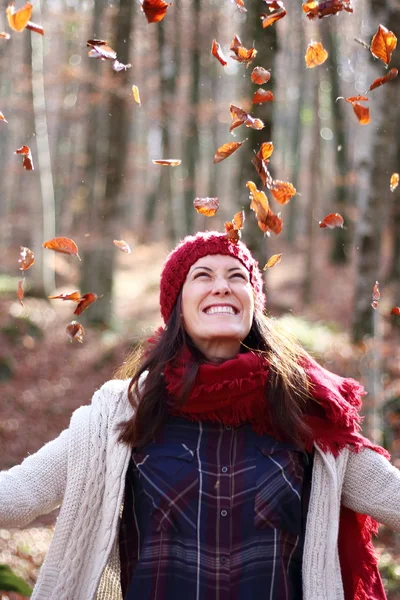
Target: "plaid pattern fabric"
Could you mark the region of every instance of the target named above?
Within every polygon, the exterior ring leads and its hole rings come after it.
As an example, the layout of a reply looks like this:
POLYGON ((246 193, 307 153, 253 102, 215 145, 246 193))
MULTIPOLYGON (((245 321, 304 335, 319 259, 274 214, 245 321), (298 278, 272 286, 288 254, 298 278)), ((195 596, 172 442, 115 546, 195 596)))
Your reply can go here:
POLYGON ((281 443, 268 436, 257 436, 248 424, 235 428, 212 423, 194 423, 182 418, 170 418, 157 439, 140 452, 133 452, 127 475, 124 507, 119 540, 121 567, 121 583, 124 600, 302 600, 301 569, 304 530, 302 496, 306 456, 289 444, 281 443))

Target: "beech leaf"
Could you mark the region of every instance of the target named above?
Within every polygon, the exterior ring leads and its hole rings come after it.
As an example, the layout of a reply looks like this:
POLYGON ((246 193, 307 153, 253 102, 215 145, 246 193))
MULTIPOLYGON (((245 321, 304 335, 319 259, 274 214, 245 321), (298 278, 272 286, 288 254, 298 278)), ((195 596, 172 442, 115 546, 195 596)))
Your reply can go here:
POLYGON ((214 156, 214 161, 213 159, 214 164, 218 163, 224 160, 230 156, 247 141, 247 138, 241 142, 229 142, 224 144, 218 148, 214 156))
POLYGON ((198 213, 203 215, 207 217, 211 217, 215 215, 219 208, 219 197, 205 197, 203 198, 197 197, 193 202, 194 207, 198 213))
POLYGON ((328 52, 324 48, 321 42, 315 42, 311 41, 308 45, 307 50, 305 56, 306 68, 313 68, 322 64, 327 60, 328 56, 328 52))
POLYGON ((75 256, 80 260, 81 260, 78 253, 78 247, 72 239, 64 237, 57 237, 43 243, 42 245, 43 247, 54 251, 60 253, 75 256))

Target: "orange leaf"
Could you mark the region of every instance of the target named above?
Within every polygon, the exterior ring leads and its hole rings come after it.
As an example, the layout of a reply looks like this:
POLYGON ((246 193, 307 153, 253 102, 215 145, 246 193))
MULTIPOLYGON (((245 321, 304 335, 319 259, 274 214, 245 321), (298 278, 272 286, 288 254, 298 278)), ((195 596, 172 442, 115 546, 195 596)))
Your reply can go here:
POLYGON ((268 269, 273 267, 281 261, 282 253, 278 254, 272 255, 266 264, 263 269, 264 271, 268 269))
POLYGON ((373 56, 379 59, 387 65, 388 65, 391 59, 392 54, 397 45, 397 39, 394 33, 382 25, 379 25, 378 29, 373 38, 371 42, 370 50, 373 56))
POLYGON ((140 98, 139 91, 138 87, 136 85, 132 85, 132 89, 133 97, 136 103, 140 106, 141 106, 141 102, 140 98))
POLYGON ((271 156, 273 152, 274 148, 274 146, 272 142, 263 142, 261 146, 259 152, 261 156, 262 160, 268 160, 271 156))
POLYGON ((83 339, 85 332, 85 331, 82 325, 76 321, 73 321, 67 325, 66 328, 66 332, 67 334, 70 338, 71 342, 74 340, 78 341, 79 343, 83 343, 83 339))
POLYGON ((25 278, 23 279, 18 281, 17 294, 17 298, 22 306, 24 307, 23 301, 24 295, 24 286, 25 278))
POLYGON ((2 112, 0 110, 0 121, 2 121, 6 123, 8 123, 8 122, 5 118, 2 112))
POLYGON ((14 154, 21 155, 23 156, 23 166, 26 170, 31 171, 35 170, 34 169, 31 151, 29 147, 25 145, 15 151, 14 154))
POLYGON ((20 249, 20 254, 21 258, 17 261, 22 264, 21 265, 18 270, 24 271, 28 270, 34 263, 35 259, 33 251, 26 247, 21 246, 20 249))
POLYGON ((107 43, 107 41, 103 40, 88 40, 86 45, 92 49, 88 53, 89 57, 96 58, 104 60, 116 60, 117 56, 116 51, 111 48, 107 43))
POLYGON ((342 216, 338 213, 332 213, 328 215, 323 219, 324 220, 319 222, 319 227, 322 228, 328 228, 332 229, 336 227, 340 227, 343 228, 344 224, 344 220, 342 216))
POLYGON ((331 15, 333 15, 340 11, 344 10, 350 13, 353 13, 353 9, 351 4, 351 0, 326 0, 320 3, 316 0, 307 0, 302 6, 304 12, 307 13, 307 18, 312 19, 316 17, 321 18, 331 15))
POLYGON ((32 12, 32 3, 28 2, 21 8, 19 10, 15 10, 14 4, 13 2, 8 5, 6 10, 6 14, 10 28, 15 31, 19 32, 23 31, 26 27, 30 19, 32 12))
POLYGON ((9 40, 11 38, 10 34, 9 34, 5 32, 0 32, 0 38, 3 39, 9 40))
POLYGON ((226 236, 229 239, 235 242, 239 241, 241 237, 241 229, 243 229, 245 219, 245 215, 244 211, 240 211, 235 214, 232 221, 230 223, 229 221, 224 224, 226 236))
POLYGON ((361 95, 357 95, 359 96, 354 96, 346 98, 344 99, 348 102, 353 104, 354 102, 361 101, 369 101, 369 98, 365 96, 361 95))
POLYGON ((214 57, 220 62, 222 66, 226 66, 227 62, 221 50, 220 44, 214 39, 213 39, 212 43, 211 52, 214 57))
POLYGON ((207 197, 203 198, 197 197, 193 202, 194 207, 198 213, 208 217, 211 217, 215 215, 219 208, 219 197, 207 197))
POLYGON ((237 127, 243 124, 253 129, 260 130, 264 128, 264 123, 259 119, 253 117, 240 108, 232 104, 230 106, 230 110, 232 121, 230 128, 230 132, 237 127))
POLYGON ((79 315, 83 313, 86 309, 98 299, 97 295, 93 293, 87 293, 82 296, 74 312, 74 314, 78 316, 79 315))
POLYGON ((398 315, 400 315, 400 307, 396 306, 397 307, 393 307, 391 311, 391 314, 398 315))
POLYGON ((258 51, 254 48, 247 49, 243 46, 239 37, 235 35, 230 45, 230 49, 233 53, 232 58, 241 63, 245 63, 247 67, 254 59, 258 51))
POLYGON ((323 47, 322 42, 309 42, 305 56, 306 68, 312 68, 318 66, 322 64, 326 61, 328 57, 328 53, 323 47))
POLYGON ((81 301, 81 295, 79 291, 75 291, 69 294, 63 294, 51 296, 48 296, 49 299, 60 299, 64 301, 72 301, 78 303, 81 301))
POLYGON ((182 161, 179 159, 155 159, 157 160, 152 160, 153 164, 157 164, 158 165, 175 167, 180 165, 182 161))
POLYGON ((232 0, 236 5, 238 8, 240 13, 246 13, 247 11, 246 7, 245 9, 244 1, 242 0, 232 0))
POLYGON ((171 3, 167 4, 164 0, 142 0, 142 9, 147 19, 148 23, 152 23, 159 22, 164 18, 168 7, 172 5, 171 3))
POLYGON ((113 243, 117 248, 126 253, 129 254, 131 253, 131 249, 129 245, 123 240, 113 240, 113 243))
POLYGON ((270 72, 265 69, 259 66, 254 68, 251 74, 251 81, 256 84, 259 85, 263 85, 263 84, 268 82, 271 76, 270 72))
POLYGON ((380 294, 379 287, 378 288, 379 284, 378 281, 376 281, 373 288, 372 299, 372 301, 371 306, 375 309, 376 309, 381 296, 380 294))
POLYGON ((78 248, 73 240, 65 237, 56 237, 42 244, 43 247, 64 254, 77 256, 79 260, 81 260, 78 253, 78 248))
POLYGON ((397 187, 399 183, 400 176, 399 173, 394 173, 391 175, 390 182, 390 191, 393 192, 397 187))
POLYGON ((272 91, 268 91, 261 88, 254 93, 252 101, 253 104, 260 104, 274 100, 274 95, 272 91))
POLYGON ((263 28, 266 28, 282 18, 287 14, 283 4, 282 0, 264 0, 268 6, 271 14, 270 15, 264 14, 260 16, 262 23, 263 28))
POLYGON ((269 159, 273 152, 274 147, 272 142, 263 142, 259 150, 253 158, 252 162, 261 180, 264 188, 268 179, 268 181, 272 180, 268 170, 267 165, 269 163, 269 159))
POLYGON ((44 35, 44 28, 40 25, 38 25, 30 21, 29 21, 26 26, 26 29, 33 31, 41 35, 44 35))
POLYGON ((296 190, 292 184, 288 182, 284 182, 279 180, 273 180, 270 185, 267 184, 274 198, 279 204, 283 205, 287 203, 296 194, 296 190))
POLYGON ((213 159, 214 165, 224 160, 234 153, 238 148, 240 148, 247 139, 246 139, 241 142, 229 142, 224 144, 218 148, 214 156, 214 161, 213 159))
POLYGON ((398 76, 398 70, 397 68, 393 68, 389 70, 389 71, 386 75, 378 78, 371 84, 368 91, 371 91, 393 79, 398 76))
POLYGON ((363 125, 368 124, 370 121, 370 114, 369 107, 365 107, 360 104, 356 102, 352 103, 354 113, 355 113, 358 119, 360 124, 363 125))
POLYGON ((275 215, 270 208, 268 200, 264 192, 258 190, 254 183, 249 180, 246 185, 250 191, 250 201, 251 199, 250 209, 255 212, 259 228, 266 234, 269 235, 271 231, 276 234, 280 233, 282 229, 282 221, 279 215, 275 215))

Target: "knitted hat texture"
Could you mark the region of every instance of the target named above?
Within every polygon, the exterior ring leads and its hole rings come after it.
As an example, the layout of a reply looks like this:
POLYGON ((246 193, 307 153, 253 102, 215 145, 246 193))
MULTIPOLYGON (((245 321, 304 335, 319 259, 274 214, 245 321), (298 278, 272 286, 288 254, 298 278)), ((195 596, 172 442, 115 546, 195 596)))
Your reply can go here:
POLYGON ((227 238, 225 234, 214 231, 207 231, 187 236, 171 251, 166 260, 161 274, 160 291, 160 302, 161 314, 165 323, 167 323, 191 266, 199 259, 208 255, 229 255, 239 260, 249 272, 251 283, 256 294, 256 308, 263 311, 267 302, 263 290, 263 278, 257 262, 253 257, 250 251, 242 241, 235 242, 227 238))

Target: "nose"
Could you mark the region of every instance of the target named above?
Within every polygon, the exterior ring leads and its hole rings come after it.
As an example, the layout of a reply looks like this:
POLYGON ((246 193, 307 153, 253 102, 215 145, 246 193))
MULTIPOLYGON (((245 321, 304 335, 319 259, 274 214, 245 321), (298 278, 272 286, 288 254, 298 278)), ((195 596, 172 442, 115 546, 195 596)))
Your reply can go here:
POLYGON ((224 277, 217 277, 214 282, 213 288, 212 291, 213 294, 225 296, 230 294, 231 292, 229 284, 226 278, 224 277))

